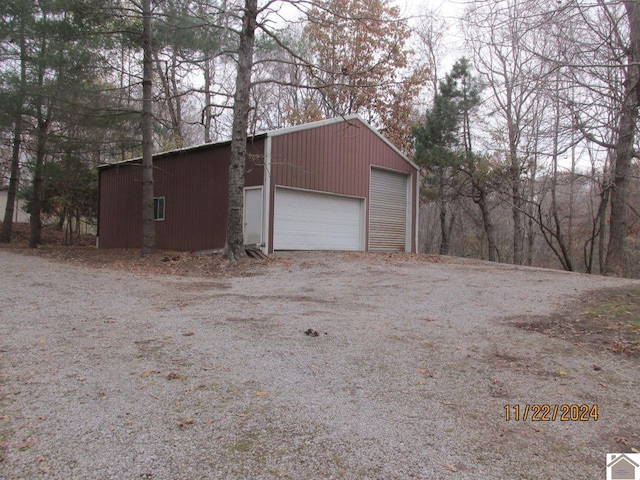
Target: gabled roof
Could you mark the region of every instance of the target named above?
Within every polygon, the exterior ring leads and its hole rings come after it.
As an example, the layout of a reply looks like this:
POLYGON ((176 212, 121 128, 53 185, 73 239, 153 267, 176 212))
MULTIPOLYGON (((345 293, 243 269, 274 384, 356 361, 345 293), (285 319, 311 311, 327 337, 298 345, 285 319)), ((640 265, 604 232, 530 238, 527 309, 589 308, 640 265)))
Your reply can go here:
MULTIPOLYGON (((350 115, 312 122, 303 124, 255 134, 248 137, 248 141, 255 140, 267 137, 272 137, 284 135, 295 132, 317 128, 334 124, 344 122, 354 125, 356 121, 366 127, 415 169, 419 170, 418 166, 405 155, 394 145, 379 132, 357 114, 350 115)), ((226 141, 207 143, 194 146, 166 151, 154 154, 152 158, 156 159, 180 153, 189 153, 212 148, 230 145, 231 141, 226 139, 226 141)), ((130 159, 98 166, 99 170, 119 165, 141 163, 142 157, 137 157, 130 159)))
POLYGON ((266 136, 272 137, 286 134, 320 127, 342 122, 353 124, 357 121, 366 127, 413 167, 419 170, 419 167, 413 162, 385 137, 377 130, 369 124, 358 114, 352 114, 345 116, 337 117, 329 119, 317 121, 266 132, 266 136))
POLYGON ((611 462, 606 467, 610 467, 614 465, 623 460, 625 460, 635 467, 639 467, 640 465, 635 462, 625 454, 621 454, 621 455, 613 457, 611 462))

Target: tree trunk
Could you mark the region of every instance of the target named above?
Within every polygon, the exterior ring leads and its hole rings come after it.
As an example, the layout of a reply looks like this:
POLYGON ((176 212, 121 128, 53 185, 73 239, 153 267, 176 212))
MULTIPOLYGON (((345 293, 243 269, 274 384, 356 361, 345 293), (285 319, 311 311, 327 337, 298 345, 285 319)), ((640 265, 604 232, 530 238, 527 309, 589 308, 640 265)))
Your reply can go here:
POLYGON ((446 202, 444 196, 444 180, 442 175, 440 179, 439 192, 438 198, 439 200, 440 220, 441 240, 439 250, 439 255, 448 255, 450 248, 450 241, 449 230, 447 227, 446 215, 447 217, 446 202))
POLYGON ((13 221, 16 203, 17 192, 19 181, 20 170, 19 165, 20 152, 21 148, 22 125, 23 121, 21 111, 15 118, 13 145, 9 185, 8 187, 6 208, 2 228, 0 232, 0 242, 5 243, 10 243, 12 235, 13 221))
POLYGON ((245 4, 238 56, 236 87, 234 98, 231 150, 231 158, 229 168, 227 228, 225 255, 230 261, 235 262, 246 254, 244 250, 243 223, 244 181, 247 140, 247 130, 250 104, 251 82, 255 37, 255 32, 257 25, 257 0, 245 0, 245 4))
POLYGON ((41 241, 41 199, 43 178, 42 173, 45 158, 47 139, 50 118, 39 118, 38 123, 38 132, 36 152, 36 161, 33 179, 31 200, 30 219, 30 235, 29 248, 36 248, 41 241))
POLYGON ((611 207, 609 227, 609 239, 605 269, 605 275, 625 276, 625 241, 627 222, 627 202, 630 183, 631 163, 634 156, 634 141, 636 124, 638 117, 640 78, 640 2, 628 0, 624 2, 627 13, 630 29, 630 41, 628 53, 628 61, 624 86, 624 100, 618 130, 614 171, 610 201, 611 207))
POLYGON ((573 259, 574 257, 574 235, 575 195, 576 164, 575 144, 573 140, 574 131, 572 129, 571 165, 570 178, 569 203, 569 214, 567 230, 568 230, 567 237, 568 237, 567 241, 569 252, 569 257, 573 259))
POLYGON ((165 70, 157 51, 153 51, 153 61, 165 98, 165 102, 171 123, 170 148, 182 148, 184 145, 183 130, 181 111, 181 99, 176 79, 176 53, 172 51, 171 65, 167 64, 165 70))
POLYGON ((212 77, 211 72, 213 67, 213 63, 212 59, 208 58, 204 60, 204 81, 205 103, 203 111, 204 137, 205 143, 208 143, 212 141, 211 128, 211 111, 212 95, 211 91, 212 81, 212 77))
POLYGON ((517 153, 512 153, 510 171, 510 175, 512 184, 511 188, 512 204, 513 232, 513 264, 518 265, 523 265, 523 245, 522 241, 524 232, 521 209, 522 205, 521 192, 521 188, 520 167, 517 153))
MULTIPOLYGON (((30 235, 29 248, 36 248, 41 240, 41 195, 43 179, 42 174, 46 153, 47 137, 53 108, 50 105, 45 109, 43 92, 45 79, 45 68, 44 63, 39 66, 38 75, 38 82, 39 92, 37 96, 36 110, 37 130, 36 153, 36 161, 33 174, 32 189, 30 212, 30 235)), ((40 46, 40 59, 44 59, 47 48, 47 39, 42 39, 40 46)))
POLYGON ((523 251, 524 229, 522 214, 522 207, 523 203, 522 194, 521 162, 518 150, 520 131, 519 124, 514 113, 514 91, 507 73, 504 74, 505 83, 505 93, 506 97, 504 107, 507 120, 507 128, 509 147, 509 177, 511 185, 511 201, 513 225, 513 231, 512 246, 513 254, 512 263, 516 265, 523 265, 523 251))
MULTIPOLYGON (((600 199, 596 215, 592 218, 591 232, 587 243, 590 243, 589 247, 585 244, 584 252, 586 273, 593 274, 593 267, 595 252, 595 248, 596 236, 598 239, 598 253, 599 269, 600 275, 604 273, 605 244, 606 232, 606 214, 608 203, 608 189, 605 185, 601 186, 600 199)), ((594 169, 592 172, 592 182, 596 178, 594 169)))
POLYGON ((16 104, 13 138, 12 154, 10 172, 10 177, 7 195, 7 201, 3 224, 0 233, 0 242, 5 243, 10 243, 12 234, 13 221, 20 173, 20 164, 19 166, 23 125, 23 106, 26 87, 26 44, 24 32, 24 25, 22 25, 20 43, 20 89, 16 104))
POLYGON ((498 261, 498 253, 495 236, 495 231, 488 206, 486 191, 482 188, 476 187, 477 195, 476 202, 480 209, 482 215, 483 225, 487 239, 488 251, 488 260, 494 262, 498 261))
POLYGON ((599 224, 598 245, 599 271, 603 276, 606 272, 606 241, 608 237, 607 222, 607 217, 606 213, 608 209, 610 194, 611 191, 609 186, 605 186, 601 195, 601 201, 599 206, 598 217, 599 224))
POLYGON ((536 230, 534 227, 534 221, 535 209, 534 205, 536 185, 537 169, 537 157, 533 162, 528 181, 527 208, 527 215, 528 219, 527 226, 527 245, 526 266, 533 266, 536 253, 535 246, 536 236, 536 230))
POLYGON ((554 109, 555 113, 553 132, 553 140, 551 192, 551 206, 554 225, 554 230, 553 234, 558 244, 561 253, 558 257, 564 269, 568 271, 573 271, 572 259, 567 246, 562 229, 562 224, 558 210, 557 190, 558 176, 558 161, 559 151, 558 146, 559 142, 560 116, 560 98, 559 100, 560 85, 558 76, 556 76, 554 109))
POLYGON ((142 116, 141 120, 142 126, 142 230, 143 237, 141 254, 145 256, 155 252, 156 246, 154 212, 153 158, 152 91, 153 62, 152 39, 152 23, 151 0, 143 0, 142 4, 143 26, 143 35, 142 39, 143 47, 143 95, 142 116))

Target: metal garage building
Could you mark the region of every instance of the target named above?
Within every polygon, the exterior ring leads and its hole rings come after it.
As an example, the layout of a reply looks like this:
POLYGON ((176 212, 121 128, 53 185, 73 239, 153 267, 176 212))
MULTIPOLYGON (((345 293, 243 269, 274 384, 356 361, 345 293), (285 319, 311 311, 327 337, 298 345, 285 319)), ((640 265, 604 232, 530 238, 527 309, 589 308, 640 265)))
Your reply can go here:
MULTIPOLYGON (((245 244, 260 244, 264 251, 295 250, 416 251, 417 219, 417 167, 380 134, 358 116, 354 115, 263 133, 249 139, 245 183, 245 244)), ((230 155, 230 142, 221 142, 154 155, 154 187, 157 211, 156 233, 158 248, 178 250, 211 250, 225 247, 228 170, 230 155)), ((140 248, 142 239, 141 198, 142 193, 140 159, 101 166, 99 177, 100 202, 98 235, 100 247, 140 248)))

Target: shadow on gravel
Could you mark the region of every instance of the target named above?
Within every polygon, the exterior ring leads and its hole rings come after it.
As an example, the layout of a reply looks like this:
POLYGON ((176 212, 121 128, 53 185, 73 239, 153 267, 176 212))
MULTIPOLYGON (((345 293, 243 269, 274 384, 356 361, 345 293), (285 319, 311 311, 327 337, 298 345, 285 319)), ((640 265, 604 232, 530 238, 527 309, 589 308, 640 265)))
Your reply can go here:
POLYGON ((640 359, 640 288, 636 287, 607 289, 587 293, 566 307, 549 316, 539 317, 533 317, 526 321, 516 320, 512 323, 521 328, 568 340, 580 346, 586 346, 599 350, 607 350, 631 358, 640 359))

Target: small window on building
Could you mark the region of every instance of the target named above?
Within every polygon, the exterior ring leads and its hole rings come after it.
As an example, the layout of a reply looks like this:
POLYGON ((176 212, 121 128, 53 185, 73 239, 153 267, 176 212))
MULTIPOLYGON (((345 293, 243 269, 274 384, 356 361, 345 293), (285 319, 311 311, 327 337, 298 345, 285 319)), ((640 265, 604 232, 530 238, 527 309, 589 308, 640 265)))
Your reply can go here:
POLYGON ((165 221, 165 197, 154 197, 153 202, 154 200, 154 220, 159 221, 165 221))

